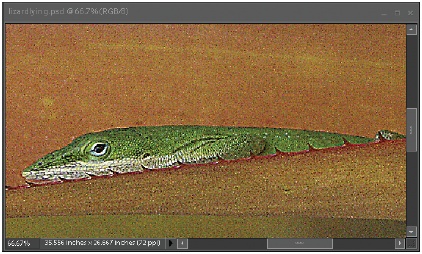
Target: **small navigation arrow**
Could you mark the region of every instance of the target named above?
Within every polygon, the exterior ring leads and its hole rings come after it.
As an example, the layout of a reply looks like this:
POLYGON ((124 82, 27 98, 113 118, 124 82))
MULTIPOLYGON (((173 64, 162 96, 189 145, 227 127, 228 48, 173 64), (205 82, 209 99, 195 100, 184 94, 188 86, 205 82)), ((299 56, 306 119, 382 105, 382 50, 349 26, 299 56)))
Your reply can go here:
POLYGON ((169 245, 170 247, 173 243, 170 239, 169 241, 169 245))
POLYGON ((409 233, 413 233, 414 231, 413 230, 409 230, 409 233))

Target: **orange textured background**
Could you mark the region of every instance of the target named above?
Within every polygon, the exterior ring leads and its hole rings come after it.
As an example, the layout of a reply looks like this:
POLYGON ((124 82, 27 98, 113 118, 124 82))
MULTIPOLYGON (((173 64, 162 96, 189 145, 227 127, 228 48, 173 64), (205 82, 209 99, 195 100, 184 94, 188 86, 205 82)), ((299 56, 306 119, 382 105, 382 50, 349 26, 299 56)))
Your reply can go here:
POLYGON ((405 25, 40 25, 6 25, 6 184, 11 186, 25 183, 20 172, 39 158, 70 143, 73 138, 88 132, 117 127, 172 124, 181 125, 214 125, 276 127, 321 130, 372 137, 381 128, 405 133, 406 102, 405 71, 405 25))

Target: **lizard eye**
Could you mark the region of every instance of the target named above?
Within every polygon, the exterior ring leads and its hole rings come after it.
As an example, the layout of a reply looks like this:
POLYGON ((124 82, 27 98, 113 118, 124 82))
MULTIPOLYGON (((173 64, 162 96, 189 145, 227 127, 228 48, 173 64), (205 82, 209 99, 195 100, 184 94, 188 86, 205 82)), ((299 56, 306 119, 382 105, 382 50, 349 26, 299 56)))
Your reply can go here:
POLYGON ((90 152, 93 155, 99 157, 97 156, 101 156, 105 154, 106 154, 107 151, 109 147, 108 144, 104 143, 96 143, 92 145, 90 152))

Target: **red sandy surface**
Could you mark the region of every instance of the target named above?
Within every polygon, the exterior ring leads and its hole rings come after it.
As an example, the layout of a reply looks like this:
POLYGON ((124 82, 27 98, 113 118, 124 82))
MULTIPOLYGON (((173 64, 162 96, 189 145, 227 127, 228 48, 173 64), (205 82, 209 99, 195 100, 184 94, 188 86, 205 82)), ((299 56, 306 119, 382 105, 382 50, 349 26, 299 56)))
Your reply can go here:
POLYGON ((150 171, 139 174, 129 174, 116 177, 89 180, 17 190, 6 191, 6 217, 52 215, 117 214, 217 215, 278 216, 285 214, 299 214, 316 217, 331 218, 360 218, 405 220, 406 197, 405 164, 405 140, 400 140, 358 147, 346 147, 336 150, 323 150, 291 156, 278 155, 271 158, 259 158, 214 164, 183 167, 179 169, 150 171))
POLYGON ((43 156, 70 143, 72 139, 85 133, 117 127, 152 125, 207 125, 293 128, 326 131, 372 137, 378 130, 385 129, 405 133, 406 102, 405 55, 405 25, 174 25, 45 25, 7 24, 6 32, 6 184, 12 186, 23 185, 22 170, 43 156))

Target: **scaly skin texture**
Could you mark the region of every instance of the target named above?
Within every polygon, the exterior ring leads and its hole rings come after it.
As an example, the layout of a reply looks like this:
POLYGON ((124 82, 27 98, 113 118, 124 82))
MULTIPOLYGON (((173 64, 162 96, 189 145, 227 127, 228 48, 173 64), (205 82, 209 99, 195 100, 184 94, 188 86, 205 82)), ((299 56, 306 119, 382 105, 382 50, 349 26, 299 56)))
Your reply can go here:
POLYGON ((231 160, 260 155, 270 155, 278 152, 298 152, 308 150, 312 148, 319 149, 341 146, 346 143, 361 144, 379 141, 383 139, 391 140, 405 138, 405 136, 394 132, 383 130, 378 132, 375 138, 371 138, 324 132, 289 129, 226 127, 196 126, 155 126, 151 127, 138 127, 113 129, 87 134, 77 138, 67 146, 49 154, 34 163, 23 171, 22 175, 30 183, 45 182, 59 182, 63 180, 88 179, 92 176, 112 175, 116 173, 141 172, 145 169, 165 168, 185 164, 213 162, 220 159, 231 160))

